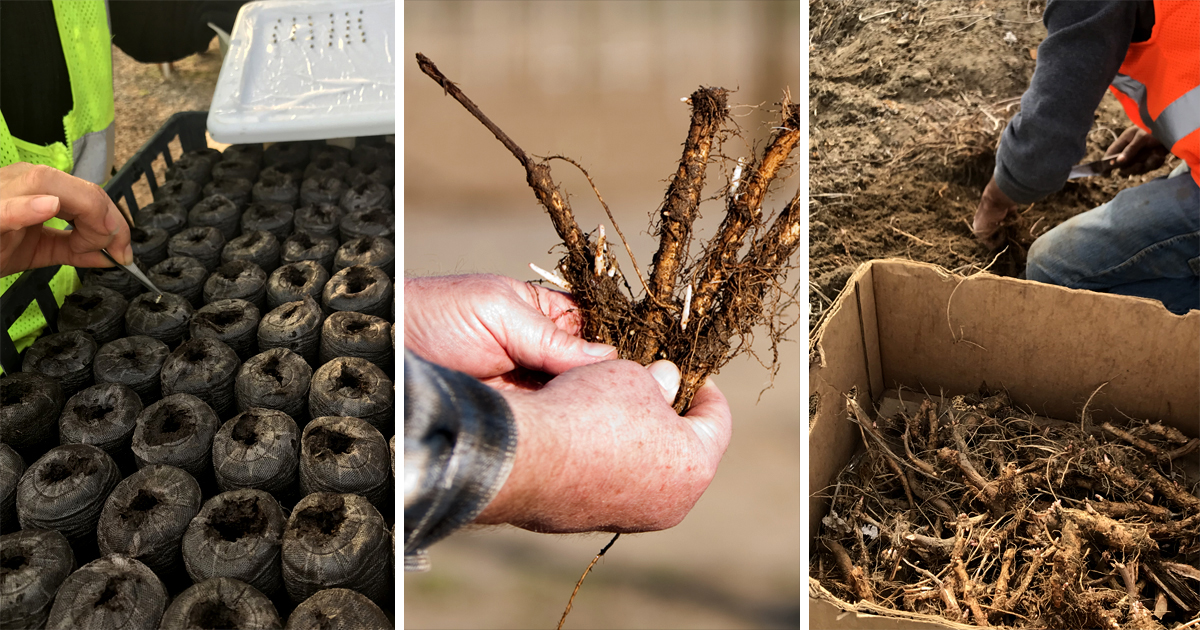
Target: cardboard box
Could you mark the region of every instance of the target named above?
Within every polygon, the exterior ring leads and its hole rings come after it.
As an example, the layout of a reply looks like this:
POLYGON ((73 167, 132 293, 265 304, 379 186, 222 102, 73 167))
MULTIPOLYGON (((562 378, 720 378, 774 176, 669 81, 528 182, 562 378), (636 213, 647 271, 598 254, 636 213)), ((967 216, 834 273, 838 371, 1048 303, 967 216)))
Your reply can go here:
MULTIPOLYGON (((1007 389, 1015 402, 1041 415, 1066 420, 1077 419, 1084 402, 1096 422, 1127 416, 1165 421, 1194 438, 1200 431, 1200 310, 1178 317, 1155 301, 1076 290, 986 274, 962 278, 934 265, 898 260, 878 260, 863 265, 855 272, 810 341, 810 539, 815 540, 829 504, 818 497, 862 445, 856 426, 847 419, 843 394, 857 387, 858 401, 866 410, 879 403, 887 391, 902 388, 952 396, 976 391, 982 382, 1007 389)), ((841 601, 810 578, 810 628, 973 628, 913 614, 890 615, 880 607, 841 601)))

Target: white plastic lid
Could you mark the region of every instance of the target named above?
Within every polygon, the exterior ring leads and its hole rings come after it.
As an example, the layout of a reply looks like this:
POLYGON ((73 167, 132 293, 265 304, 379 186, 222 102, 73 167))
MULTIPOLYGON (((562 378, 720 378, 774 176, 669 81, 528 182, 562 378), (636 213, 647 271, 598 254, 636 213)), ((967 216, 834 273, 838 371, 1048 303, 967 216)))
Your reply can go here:
POLYGON ((396 72, 395 0, 261 0, 244 4, 237 17, 227 55, 221 69, 206 125, 213 138, 224 143, 271 142, 395 134, 396 72))

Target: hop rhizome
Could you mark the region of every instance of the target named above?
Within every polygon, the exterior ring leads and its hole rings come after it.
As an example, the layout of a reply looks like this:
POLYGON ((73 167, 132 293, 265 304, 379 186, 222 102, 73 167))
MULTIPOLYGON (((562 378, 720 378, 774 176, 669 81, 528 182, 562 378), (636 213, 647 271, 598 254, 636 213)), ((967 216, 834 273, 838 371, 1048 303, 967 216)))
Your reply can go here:
POLYGON ((566 252, 553 272, 534 268, 551 282, 570 292, 581 313, 583 338, 616 346, 620 357, 644 364, 668 358, 680 368, 683 379, 673 407, 681 414, 706 378, 748 348, 756 326, 768 328, 773 350, 798 318, 789 319, 786 314, 799 289, 784 286, 801 241, 800 191, 778 212, 767 218, 761 207, 774 180, 789 168, 789 156, 800 140, 800 106, 785 93, 780 108, 781 119, 757 156, 739 161, 725 189, 725 219, 697 256, 689 255, 693 227, 703 195, 707 167, 714 159, 714 142, 722 133, 736 133, 727 100, 729 89, 702 86, 690 95, 691 119, 681 158, 654 219, 654 233, 660 241, 647 276, 643 274, 591 178, 577 162, 561 155, 537 159, 518 146, 424 55, 417 53, 418 66, 494 134, 524 167, 528 184, 549 216, 566 252), (634 265, 638 291, 620 270, 613 248, 602 226, 590 234, 580 229, 567 199, 551 176, 550 161, 565 160, 585 173, 634 265))

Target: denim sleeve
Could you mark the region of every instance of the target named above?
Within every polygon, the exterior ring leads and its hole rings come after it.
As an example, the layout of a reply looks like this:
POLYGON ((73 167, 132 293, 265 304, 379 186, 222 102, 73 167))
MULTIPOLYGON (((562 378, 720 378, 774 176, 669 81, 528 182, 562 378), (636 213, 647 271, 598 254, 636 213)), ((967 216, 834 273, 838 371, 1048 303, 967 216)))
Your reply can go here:
POLYGON ((1016 203, 1033 203, 1061 189, 1071 169, 1085 155, 1087 135, 1093 124, 1095 110, 1123 61, 1138 23, 1142 3, 1119 0, 1072 1, 1056 0, 1049 3, 1043 17, 1048 34, 1039 47, 1035 71, 1029 87, 1022 97, 1020 112, 1012 118, 1004 131, 998 148, 994 177, 999 188, 1016 203))
POLYGON ((468 375, 435 365, 405 350, 404 361, 404 558, 406 571, 429 570, 428 547, 474 519, 495 496, 511 471, 517 440, 516 426, 510 409, 500 394, 468 375))

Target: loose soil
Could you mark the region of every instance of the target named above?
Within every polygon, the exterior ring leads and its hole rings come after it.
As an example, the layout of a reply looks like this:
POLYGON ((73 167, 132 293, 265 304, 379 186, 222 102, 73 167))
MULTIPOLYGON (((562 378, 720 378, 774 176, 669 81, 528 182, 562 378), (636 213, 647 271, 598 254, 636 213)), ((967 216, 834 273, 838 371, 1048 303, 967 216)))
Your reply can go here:
MULTIPOLYGON (((993 172, 997 142, 1009 118, 1015 114, 1035 67, 1036 50, 1046 33, 1040 17, 1045 3, 1022 0, 948 0, 941 2, 898 3, 869 0, 812 0, 809 5, 810 33, 810 232, 811 324, 816 322, 857 266, 871 259, 893 257, 933 263, 962 273, 990 266, 990 272, 1014 277, 1024 270, 1024 252, 1035 237, 1074 215, 1104 203, 1121 190, 1165 174, 1178 162, 1172 158, 1162 169, 1136 177, 1095 177, 1067 182, 1061 191, 1024 209, 1009 249, 998 257, 973 239, 970 226, 981 192, 993 172)), ((1096 113, 1085 160, 1100 159, 1108 145, 1130 124, 1114 97, 1106 95, 1096 113)))

